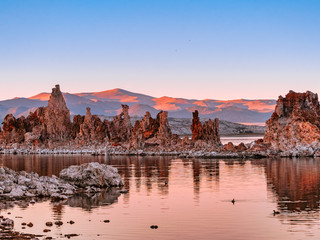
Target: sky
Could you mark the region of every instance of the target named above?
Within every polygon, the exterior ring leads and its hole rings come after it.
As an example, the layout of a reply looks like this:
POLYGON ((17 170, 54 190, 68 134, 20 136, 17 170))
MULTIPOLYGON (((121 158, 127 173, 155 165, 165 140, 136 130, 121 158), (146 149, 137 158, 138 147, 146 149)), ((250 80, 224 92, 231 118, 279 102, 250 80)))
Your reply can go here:
POLYGON ((301 92, 309 90, 320 94, 320 1, 316 0, 155 0, 70 0, 66 1, 20 0, 0 0, 0 99, 7 99, 17 97, 29 97, 41 92, 50 92, 52 87, 59 82, 63 92, 89 92, 120 88, 157 97, 166 96, 202 99, 257 99, 276 98, 280 95, 284 95, 290 90, 301 92))

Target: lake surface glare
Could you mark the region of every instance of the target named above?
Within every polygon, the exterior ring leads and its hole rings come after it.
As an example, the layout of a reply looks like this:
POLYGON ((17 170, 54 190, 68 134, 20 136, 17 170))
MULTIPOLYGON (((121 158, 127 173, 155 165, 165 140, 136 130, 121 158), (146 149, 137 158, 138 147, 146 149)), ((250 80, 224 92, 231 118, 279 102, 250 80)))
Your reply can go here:
POLYGON ((68 155, 0 155, 0 166, 6 166, 15 170, 33 171, 43 175, 58 175, 59 171, 67 166, 95 161, 117 167, 125 183, 124 187, 130 191, 126 194, 121 194, 115 190, 106 191, 98 194, 75 196, 63 203, 53 203, 49 201, 38 202, 33 205, 20 204, 8 209, 1 209, 0 214, 15 220, 15 230, 27 233, 34 233, 53 237, 53 239, 63 239, 65 234, 75 233, 80 235, 72 239, 211 239, 227 240, 234 239, 320 239, 320 218, 319 211, 320 189, 320 159, 255 159, 241 160, 199 159, 182 159, 170 157, 119 157, 68 155), (65 223, 61 226, 46 227, 45 222, 60 220, 65 223), (31 228, 22 229, 21 222, 31 222, 35 225, 31 228), (273 210, 281 211, 279 215, 273 215, 273 210), (158 225, 158 229, 151 229, 150 225, 158 225), (71 219, 76 223, 71 225, 67 224, 71 219), (42 233, 48 227, 52 232, 42 233), (230 202, 234 197, 235 203, 230 202), (103 221, 110 220, 109 224, 103 221))

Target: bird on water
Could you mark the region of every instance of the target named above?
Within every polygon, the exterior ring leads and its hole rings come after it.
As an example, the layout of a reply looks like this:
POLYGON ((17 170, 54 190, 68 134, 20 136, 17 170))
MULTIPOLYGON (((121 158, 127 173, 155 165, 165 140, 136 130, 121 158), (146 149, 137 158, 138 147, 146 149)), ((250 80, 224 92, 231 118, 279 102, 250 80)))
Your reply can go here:
POLYGON ((280 211, 273 210, 273 214, 275 215, 280 214, 280 211))

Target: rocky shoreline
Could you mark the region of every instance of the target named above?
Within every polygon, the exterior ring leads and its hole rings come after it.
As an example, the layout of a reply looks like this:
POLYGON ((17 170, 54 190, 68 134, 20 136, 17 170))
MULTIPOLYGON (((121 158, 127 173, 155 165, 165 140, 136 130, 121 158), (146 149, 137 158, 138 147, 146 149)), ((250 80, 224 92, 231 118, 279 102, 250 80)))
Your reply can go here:
MULTIPOLYGON (((119 189, 124 185, 123 181, 116 168, 104 164, 100 164, 96 162, 93 162, 84 164, 71 166, 60 171, 59 177, 54 176, 50 177, 46 176, 40 176, 36 173, 28 173, 24 171, 17 172, 5 167, 0 167, 0 209, 7 209, 12 207, 16 204, 25 205, 33 204, 44 199, 49 199, 54 202, 64 201, 78 194, 94 194, 103 192, 105 189, 116 188, 119 196, 123 190, 119 189)), ((0 216, 0 239, 39 239, 36 237, 42 237, 45 235, 38 235, 21 233, 14 231, 14 220, 0 216)), ((72 234, 65 237, 69 238, 73 236, 77 236, 77 234, 72 234)), ((29 226, 33 226, 31 222, 29 226)))
POLYGON ((223 145, 220 138, 219 125, 219 119, 209 120, 201 122, 198 110, 194 111, 190 129, 192 133, 191 139, 187 136, 181 136, 172 133, 168 119, 168 112, 160 111, 154 119, 148 111, 142 119, 137 121, 132 126, 129 114, 129 106, 122 104, 122 112, 111 120, 102 120, 96 115, 92 115, 89 107, 85 116, 75 115, 72 122, 69 111, 59 85, 53 88, 47 107, 40 107, 26 117, 15 118, 12 114, 8 114, 4 120, 2 130, 0 127, 0 154, 81 154, 104 155, 171 155, 183 157, 230 158, 267 157, 271 156, 290 157, 320 157, 320 107, 317 94, 311 92, 297 93, 291 91, 284 97, 280 96, 272 116, 266 123, 266 131, 263 138, 248 144, 240 144, 236 146, 230 142, 223 145))
POLYGON ((104 156, 175 156, 181 158, 210 158, 214 159, 221 158, 256 158, 279 157, 320 157, 320 145, 318 142, 308 145, 300 145, 288 150, 281 151, 266 147, 266 146, 262 139, 257 140, 247 144, 242 143, 237 146, 230 142, 217 148, 217 147, 212 148, 210 145, 203 147, 192 148, 188 147, 160 147, 140 149, 129 149, 124 146, 99 145, 94 147, 76 148, 64 148, 62 147, 54 149, 45 148, 43 149, 21 148, 12 148, 0 149, 0 154, 27 155, 81 155, 104 156))
POLYGON ((53 175, 52 177, 46 176, 40 176, 36 173, 28 173, 24 171, 18 172, 5 167, 0 167, 0 200, 14 200, 25 199, 44 198, 51 198, 52 201, 67 199, 68 197, 80 192, 101 192, 103 189, 113 187, 119 187, 123 186, 123 181, 116 168, 104 164, 100 164, 96 162, 93 162, 84 164, 71 166, 60 171, 59 177, 53 175))

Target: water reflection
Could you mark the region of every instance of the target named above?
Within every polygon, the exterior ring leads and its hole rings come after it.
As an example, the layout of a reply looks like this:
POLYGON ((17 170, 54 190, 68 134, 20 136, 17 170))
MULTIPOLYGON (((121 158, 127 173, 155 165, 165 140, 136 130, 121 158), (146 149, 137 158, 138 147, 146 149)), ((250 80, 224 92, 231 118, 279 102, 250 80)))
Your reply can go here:
MULTIPOLYGON (((115 157, 97 156, 75 155, 0 155, 0 166, 5 166, 17 171, 37 172, 38 174, 47 176, 58 175, 61 170, 71 165, 77 165, 93 161, 112 165, 117 167, 124 180, 125 188, 130 190, 134 183, 134 188, 139 192, 142 187, 145 187, 148 193, 152 193, 153 188, 157 189, 161 195, 166 195, 169 193, 170 179, 170 173, 172 166, 172 161, 178 161, 175 158, 166 156, 159 157, 121 156, 115 157)), ((320 193, 320 163, 319 159, 314 159, 300 158, 298 159, 269 159, 255 160, 249 161, 254 165, 263 168, 267 179, 267 184, 276 196, 279 209, 290 211, 308 211, 319 210, 320 193)), ((180 159, 185 169, 192 169, 193 185, 193 190, 196 197, 201 191, 201 182, 214 182, 219 185, 220 167, 221 161, 223 161, 226 167, 234 167, 238 168, 245 165, 246 161, 242 160, 220 160, 198 159, 180 159)), ((123 197, 128 200, 131 194, 127 194, 123 197)), ((84 205, 91 205, 85 204, 86 200, 82 200, 84 205)), ((98 206, 99 204, 92 204, 98 206)))
POLYGON ((298 159, 266 159, 264 165, 268 188, 274 193, 278 207, 281 212, 281 214, 277 217, 281 223, 288 226, 288 232, 295 233, 304 232, 308 237, 315 238, 315 234, 320 227, 319 222, 319 211, 320 189, 320 159, 308 158, 300 158, 298 159))
MULTIPOLYGON (((154 157, 149 157, 123 156, 121 157, 113 157, 107 159, 107 163, 113 166, 117 167, 124 180, 125 188, 129 190, 133 180, 136 190, 139 192, 142 187, 146 187, 147 192, 150 194, 155 186, 161 195, 166 195, 169 193, 170 179, 170 173, 172 161, 178 161, 175 158, 166 156, 154 157)), ((185 168, 187 169, 191 168, 193 173, 193 187, 195 195, 199 195, 200 189, 201 181, 219 181, 219 160, 189 159, 179 159, 185 168)), ((129 194, 124 197, 129 198, 130 194, 129 194)))
POLYGON ((80 193, 73 196, 68 199, 64 204, 64 205, 68 205, 71 207, 79 207, 87 211, 91 211, 94 208, 101 206, 107 206, 112 204, 116 202, 121 194, 120 194, 118 189, 108 189, 103 191, 99 193, 80 193))
MULTIPOLYGON (((55 203, 41 202, 26 208, 13 209, 12 213, 18 216, 28 212, 31 219, 37 210, 40 217, 49 207, 51 215, 45 218, 65 221, 76 220, 76 224, 72 226, 65 224, 52 232, 54 237, 69 230, 74 229, 83 234, 81 239, 107 239, 110 235, 112 239, 173 239, 172 236, 178 236, 183 239, 303 239, 307 236, 320 237, 319 213, 320 189, 320 159, 263 159, 239 160, 181 159, 169 157, 140 157, 135 156, 101 157, 72 155, 66 156, 32 156, 0 156, 0 164, 18 170, 36 171, 41 175, 57 174, 61 169, 74 164, 95 161, 112 165, 118 168, 119 172, 124 180, 125 188, 130 191, 126 194, 121 195, 116 188, 96 194, 80 194, 76 195, 65 202, 55 203), (159 224, 159 229, 150 236, 150 224, 159 224), (272 211, 278 208, 282 213, 273 217, 272 211), (103 219, 111 219, 111 223, 106 226, 103 219), (233 197, 237 200, 234 205, 230 202, 233 197)), ((39 232, 34 228, 30 230, 40 234, 43 229, 39 227, 39 232)), ((37 221, 35 217, 29 221, 37 221)))
POLYGON ((320 189, 320 163, 319 159, 307 158, 300 158, 298 159, 267 159, 265 167, 265 171, 267 179, 267 184, 272 188, 276 195, 279 209, 286 210, 290 212, 295 211, 319 211, 320 189))
POLYGON ((61 170, 71 165, 79 165, 84 163, 93 162, 106 163, 106 157, 100 157, 81 155, 0 155, 0 167, 4 166, 12 169, 16 171, 20 171, 35 172, 42 176, 50 176, 54 175, 58 176, 61 170))
MULTIPOLYGON (((133 186, 138 193, 144 187, 148 194, 152 194, 154 188, 158 191, 160 195, 169 195, 170 173, 172 161, 181 162, 186 172, 192 169, 193 184, 193 188, 195 199, 199 199, 199 195, 201 190, 201 182, 212 182, 219 183, 219 160, 199 159, 176 159, 175 157, 165 156, 112 156, 114 157, 102 156, 74 155, 0 155, 0 166, 5 166, 17 171, 35 172, 42 176, 50 176, 54 175, 59 176, 59 172, 63 169, 71 165, 77 165, 89 162, 96 162, 108 164, 117 167, 124 180, 124 188, 130 190, 133 186)), ((92 207, 101 205, 108 194, 104 192, 103 196, 95 197, 77 196, 68 202, 72 205, 82 207, 88 210, 92 207), (100 199, 102 203, 97 203, 95 199, 100 199)), ((130 193, 123 196, 125 202, 129 203, 130 193)), ((59 216, 59 206, 54 206, 53 209, 59 216)), ((228 164, 233 164, 234 161, 228 161, 228 164)))

